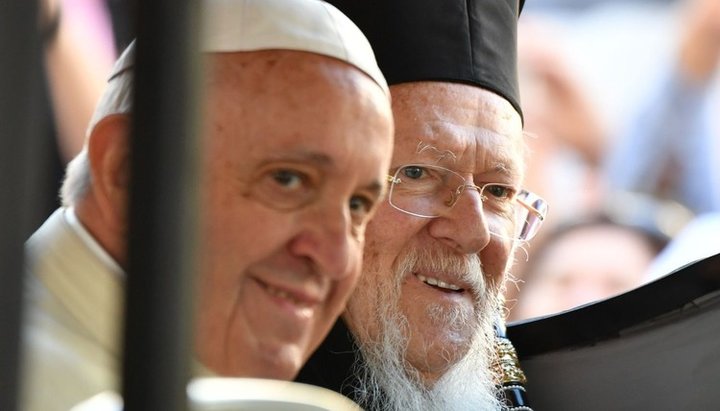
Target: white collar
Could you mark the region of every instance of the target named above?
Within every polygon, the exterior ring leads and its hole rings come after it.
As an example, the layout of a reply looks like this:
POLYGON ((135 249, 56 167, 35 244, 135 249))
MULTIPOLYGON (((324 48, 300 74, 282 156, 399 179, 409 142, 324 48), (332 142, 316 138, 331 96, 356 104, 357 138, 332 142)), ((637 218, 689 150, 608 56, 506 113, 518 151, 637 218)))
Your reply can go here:
POLYGON ((65 209, 63 216, 65 220, 73 231, 96 257, 112 272, 117 275, 124 277, 125 275, 124 271, 121 267, 109 254, 94 238, 87 230, 78 219, 73 207, 70 207, 65 209))

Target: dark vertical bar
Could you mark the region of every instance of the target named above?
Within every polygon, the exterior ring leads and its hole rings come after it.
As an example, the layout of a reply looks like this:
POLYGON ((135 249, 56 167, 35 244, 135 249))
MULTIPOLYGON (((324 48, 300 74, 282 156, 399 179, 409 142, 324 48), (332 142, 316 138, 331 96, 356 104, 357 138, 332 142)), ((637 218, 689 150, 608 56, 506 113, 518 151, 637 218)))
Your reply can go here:
POLYGON ((0 5, 0 55, 2 59, 0 66, 0 219, 0 320, 0 410, 16 410, 18 401, 21 316, 22 312, 23 245, 27 231, 32 203, 32 189, 39 173, 32 157, 40 146, 36 114, 44 111, 35 109, 39 101, 40 60, 36 18, 37 1, 2 1, 0 5))
POLYGON ((191 289, 195 267, 194 251, 196 215, 198 150, 195 115, 197 111, 196 83, 198 59, 197 34, 198 10, 196 0, 154 0, 137 2, 138 28, 131 164, 131 183, 129 217, 129 229, 123 392, 126 410, 187 410, 186 386, 190 373, 192 318, 191 289))

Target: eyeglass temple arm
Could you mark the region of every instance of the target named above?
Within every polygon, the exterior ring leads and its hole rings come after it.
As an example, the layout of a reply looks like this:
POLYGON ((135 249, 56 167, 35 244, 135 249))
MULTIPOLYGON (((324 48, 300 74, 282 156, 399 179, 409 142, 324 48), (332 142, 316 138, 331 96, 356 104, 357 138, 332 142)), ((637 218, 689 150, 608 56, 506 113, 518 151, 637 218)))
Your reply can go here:
POLYGON ((539 210, 528 203, 522 199, 518 198, 516 198, 516 202, 517 200, 521 205, 527 209, 542 221, 544 221, 545 217, 545 215, 539 211, 539 210))

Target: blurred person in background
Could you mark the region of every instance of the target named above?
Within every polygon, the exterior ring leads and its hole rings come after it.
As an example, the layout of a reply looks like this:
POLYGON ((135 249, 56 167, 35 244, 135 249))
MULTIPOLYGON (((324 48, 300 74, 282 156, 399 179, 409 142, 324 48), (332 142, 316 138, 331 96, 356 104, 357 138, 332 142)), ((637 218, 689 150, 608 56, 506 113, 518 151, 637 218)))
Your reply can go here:
POLYGON ((638 191, 681 202, 698 214, 720 211, 720 92, 710 87, 718 74, 720 63, 720 2, 716 0, 688 0, 683 3, 680 40, 674 59, 659 66, 664 72, 654 91, 648 95, 637 114, 633 116, 626 130, 619 135, 615 144, 608 153, 605 168, 608 190, 638 191))
MULTIPOLYGON (((535 245, 557 225, 565 219, 578 218, 598 208, 603 192, 602 175, 600 167, 607 142, 607 135, 596 107, 589 97, 587 88, 574 71, 565 49, 558 47, 558 40, 562 34, 552 21, 537 15, 530 15, 518 22, 518 59, 519 77, 528 147, 526 181, 527 188, 539 194, 553 205, 553 217, 546 222, 546 229, 539 233, 535 245)), ((506 306, 513 307, 522 284, 526 261, 534 258, 537 247, 532 244, 525 244, 511 275, 512 280, 505 291, 506 306)))
POLYGON ((681 13, 679 41, 671 59, 661 66, 661 78, 609 152, 605 168, 609 190, 633 190, 681 202, 698 215, 651 265, 643 281, 654 280, 688 263, 720 252, 717 239, 717 229, 720 225, 720 103, 720 2, 713 0, 686 0, 681 3, 681 13))
POLYGON ((38 27, 42 44, 42 55, 43 69, 38 76, 38 84, 42 86, 41 105, 37 118, 43 138, 38 149, 37 167, 43 178, 34 201, 38 206, 32 211, 33 227, 41 224, 60 204, 58 196, 66 164, 81 150, 86 134, 86 129, 117 55, 115 29, 129 25, 123 18, 127 7, 126 2, 111 0, 39 0, 38 27))
POLYGON ((520 21, 518 27, 518 52, 519 82, 523 98, 522 102, 529 152, 527 159, 527 187, 552 203, 555 217, 548 221, 547 229, 561 219, 584 213, 597 207, 602 199, 602 184, 599 166, 602 162, 608 138, 597 108, 588 95, 589 90, 576 73, 565 48, 559 47, 561 34, 552 21, 537 15, 530 15, 520 21))
POLYGON ((533 257, 524 267, 523 281, 517 301, 510 304, 510 320, 519 320, 556 313, 622 293, 644 284, 646 272, 655 258, 692 217, 692 212, 678 203, 656 200, 652 197, 633 193, 617 193, 612 202, 607 202, 601 211, 557 226, 538 244, 533 257))
POLYGON ((58 143, 63 159, 68 162, 82 149, 86 130, 96 104, 106 84, 107 75, 111 70, 117 56, 111 15, 106 0, 42 0, 40 11, 41 28, 45 57, 45 67, 57 131, 58 143))
MULTIPOLYGON (((533 151, 529 157, 528 186, 552 201, 555 217, 548 222, 549 229, 542 232, 536 244, 543 243, 543 236, 552 232, 553 225, 564 225, 602 212, 603 205, 626 192, 646 193, 660 201, 666 200, 678 202, 698 214, 717 211, 720 204, 720 125, 715 114, 720 110, 720 93, 711 87, 717 76, 720 53, 720 2, 709 0, 687 0, 676 4, 682 13, 679 20, 678 47, 660 76, 648 75, 655 90, 642 100, 641 106, 630 109, 620 127, 611 128, 603 123, 603 117, 589 94, 591 88, 578 77, 566 44, 568 32, 563 32, 556 21, 541 15, 529 15, 519 30, 519 62, 526 115, 526 132, 540 136, 529 140, 533 151)), ((524 263, 521 259, 515 272, 517 287, 509 286, 506 293, 507 306, 511 308, 515 305, 519 288, 523 287, 524 263)), ((632 83, 623 87, 633 87, 632 80, 609 81, 614 84, 632 83)), ((531 257, 539 247, 525 247, 531 257)), ((632 59, 622 63, 631 66, 636 64, 632 59)))

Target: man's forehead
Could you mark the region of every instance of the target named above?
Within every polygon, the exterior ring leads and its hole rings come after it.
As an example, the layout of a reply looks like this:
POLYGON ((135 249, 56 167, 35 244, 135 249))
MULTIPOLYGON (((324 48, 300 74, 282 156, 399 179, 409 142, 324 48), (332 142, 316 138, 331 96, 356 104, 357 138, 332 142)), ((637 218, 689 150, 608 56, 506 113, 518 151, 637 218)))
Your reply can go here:
POLYGON ((484 169, 507 169, 511 174, 513 169, 521 169, 524 156, 524 142, 519 114, 505 99, 494 93, 475 86, 444 82, 418 82, 392 86, 393 109, 396 125, 396 158, 400 161, 415 161, 430 162, 448 166, 474 167, 482 162, 484 169))
MULTIPOLYGON (((274 50, 241 51, 237 52, 219 52, 205 53, 206 63, 210 69, 219 67, 236 70, 236 75, 255 66, 261 66, 266 76, 271 76, 274 70, 296 71, 308 66, 312 72, 325 67, 333 67, 354 72, 363 73, 357 67, 332 57, 310 52, 278 49, 274 50)), ((210 81, 215 80, 210 77, 210 81)))
MULTIPOLYGON (((259 80, 273 81, 275 72, 289 70, 291 66, 314 61, 313 54, 304 52, 284 50, 260 50, 254 51, 219 52, 204 53, 208 75, 205 79, 207 84, 222 84, 228 81, 239 80, 245 76, 257 76, 259 80)), ((281 77, 283 73, 279 73, 281 77)))
POLYGON ((512 127, 486 127, 481 124, 465 124, 461 121, 439 121, 418 116, 411 120, 414 124, 404 123, 394 112, 396 121, 396 145, 404 150, 407 154, 412 153, 418 156, 435 157, 445 160, 455 161, 468 154, 477 151, 496 151, 499 156, 523 154, 525 145, 524 135, 521 130, 509 132, 512 127))
MULTIPOLYGON (((222 53, 208 53, 203 85, 206 91, 206 98, 210 106, 229 104, 237 106, 228 110, 240 110, 253 111, 285 108, 291 110, 285 115, 292 116, 300 116, 298 108, 318 99, 335 99, 338 103, 333 108, 339 108, 341 104, 354 105, 367 105, 370 101, 382 107, 385 117, 391 118, 389 100, 377 83, 356 67, 335 58, 301 51, 281 50, 266 50, 262 51, 222 53), (248 103, 241 107, 240 102, 248 103)), ((322 116, 328 114, 323 112, 318 114, 322 116)))
POLYGON ((520 115, 506 99, 495 93, 480 87, 458 83, 434 81, 405 83, 391 86, 392 102, 398 130, 405 128, 419 130, 425 133, 452 126, 484 128, 494 132, 511 135, 520 134, 522 130, 522 125, 520 115))

